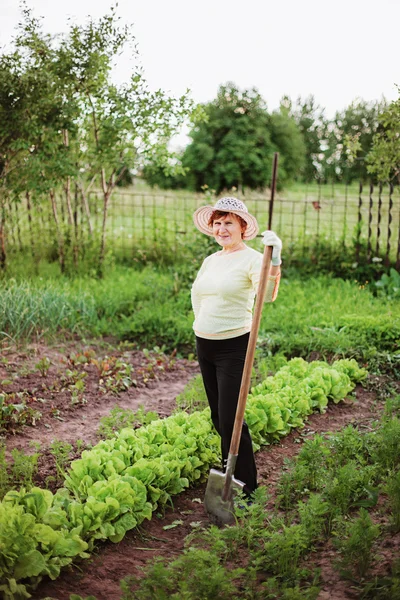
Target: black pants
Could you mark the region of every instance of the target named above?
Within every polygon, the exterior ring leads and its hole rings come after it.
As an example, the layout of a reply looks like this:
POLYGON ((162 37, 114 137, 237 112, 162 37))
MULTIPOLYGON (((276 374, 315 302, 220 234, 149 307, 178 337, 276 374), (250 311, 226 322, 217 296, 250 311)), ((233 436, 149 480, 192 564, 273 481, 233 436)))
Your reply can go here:
MULTIPOLYGON (((228 456, 242 376, 249 337, 248 333, 238 337, 222 340, 212 340, 196 337, 197 354, 206 393, 211 411, 211 418, 214 425, 221 438, 221 448, 224 467, 228 456)), ((257 489, 257 474, 250 433, 247 425, 244 421, 241 437, 238 456, 234 476, 246 484, 244 491, 248 494, 257 489)))

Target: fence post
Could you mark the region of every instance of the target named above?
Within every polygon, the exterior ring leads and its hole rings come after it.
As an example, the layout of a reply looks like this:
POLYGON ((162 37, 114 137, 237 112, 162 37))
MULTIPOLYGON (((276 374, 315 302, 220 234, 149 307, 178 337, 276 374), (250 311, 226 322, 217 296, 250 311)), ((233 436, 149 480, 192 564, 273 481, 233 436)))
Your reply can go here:
POLYGON ((382 191, 383 187, 381 183, 379 184, 378 203, 377 228, 377 234, 376 245, 375 254, 377 257, 379 256, 380 246, 381 226, 380 228, 381 222, 382 198, 382 191))
POLYGON ((362 210, 362 195, 363 187, 362 182, 360 182, 359 187, 359 191, 358 214, 357 231, 356 246, 356 262, 359 263, 360 255, 360 240, 361 236, 362 210))
POLYGON ((371 262, 372 252, 372 219, 373 199, 374 186, 370 182, 369 208, 368 219, 368 230, 367 253, 367 263, 371 262))
POLYGON ((391 229, 391 225, 393 217, 392 218, 393 201, 392 196, 393 190, 393 186, 390 182, 389 187, 389 191, 388 214, 388 226, 387 237, 386 254, 384 262, 385 266, 389 266, 390 262, 391 239, 392 230, 391 229))
POLYGON ((279 153, 275 152, 274 154, 273 165, 272 175, 271 192, 269 203, 269 211, 268 226, 268 230, 271 230, 273 214, 273 210, 275 195, 277 176, 278 161, 279 153))

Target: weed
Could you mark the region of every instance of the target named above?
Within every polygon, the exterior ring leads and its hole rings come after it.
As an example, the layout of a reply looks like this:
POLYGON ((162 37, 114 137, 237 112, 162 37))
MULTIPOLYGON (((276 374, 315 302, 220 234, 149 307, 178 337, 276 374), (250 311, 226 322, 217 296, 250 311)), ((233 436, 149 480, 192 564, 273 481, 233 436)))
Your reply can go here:
POLYGON ((37 473, 38 467, 37 463, 38 461, 39 453, 35 453, 30 455, 26 454, 21 450, 21 451, 15 448, 11 451, 13 462, 10 468, 10 479, 14 488, 17 488, 23 486, 28 490, 32 488, 34 478, 37 473))
POLYGON ((59 477, 60 481, 64 481, 66 474, 66 470, 70 462, 70 457, 72 449, 73 449, 71 444, 67 442, 60 440, 54 440, 51 444, 49 449, 55 460, 56 469, 59 477))
POLYGON ((176 400, 177 410, 184 410, 188 412, 192 412, 196 410, 202 410, 208 406, 208 403, 204 387, 202 376, 198 374, 191 379, 185 387, 182 393, 177 396, 176 400))
POLYGON ((159 418, 158 414, 152 411, 145 411, 143 406, 141 405, 136 412, 129 409, 124 409, 117 406, 112 409, 111 410, 109 415, 101 418, 99 427, 97 433, 101 438, 113 438, 117 432, 124 428, 136 428, 142 425, 146 425, 152 421, 159 418))
POLYGON ((288 510, 303 496, 309 494, 310 490, 308 486, 309 479, 308 466, 299 464, 294 461, 289 461, 285 460, 285 465, 288 470, 281 475, 277 487, 277 507, 288 510))

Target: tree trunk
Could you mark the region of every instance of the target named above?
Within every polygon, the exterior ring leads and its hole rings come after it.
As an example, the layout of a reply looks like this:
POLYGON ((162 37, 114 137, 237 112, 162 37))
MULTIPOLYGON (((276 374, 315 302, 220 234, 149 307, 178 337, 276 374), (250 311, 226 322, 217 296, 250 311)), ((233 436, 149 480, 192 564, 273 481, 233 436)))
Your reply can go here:
POLYGON ((21 251, 23 250, 23 246, 22 242, 20 225, 19 214, 18 204, 19 203, 15 202, 16 226, 17 230, 17 234, 19 245, 21 251))
POLYGON ((35 244, 33 231, 32 224, 32 208, 30 199, 30 195, 29 191, 26 191, 27 212, 28 216, 28 223, 30 235, 31 245, 31 249, 32 257, 35 258, 35 244))
POLYGON ((61 271, 63 274, 65 271, 65 262, 64 245, 62 232, 60 226, 58 215, 57 207, 55 199, 55 194, 53 190, 50 191, 50 196, 52 207, 54 219, 56 226, 58 242, 59 259, 61 271))
POLYGON ((5 220, 5 204, 4 199, 1 199, 0 212, 0 269, 5 271, 6 267, 6 243, 5 220))
POLYGON ((101 177, 103 190, 103 217, 102 228, 101 243, 99 259, 98 273, 99 277, 103 277, 103 270, 105 254, 106 238, 106 227, 108 211, 108 206, 111 195, 116 183, 115 178, 115 169, 112 173, 108 182, 106 182, 105 169, 103 168, 101 173, 101 177))
POLYGON ((82 183, 80 184, 80 188, 82 199, 83 205, 88 223, 89 231, 90 236, 92 236, 93 230, 91 220, 90 210, 87 197, 87 189, 86 192, 82 183))
MULTIPOLYGON (((8 220, 9 238, 12 244, 16 251, 17 245, 17 243, 15 235, 13 217, 11 204, 9 196, 7 196, 7 201, 4 202, 4 211, 5 215, 8 215, 8 220)), ((6 216, 4 216, 4 221, 6 221, 6 216)))
POLYGON ((109 200, 111 193, 110 189, 105 195, 104 193, 103 212, 102 232, 101 239, 101 243, 99 259, 98 272, 98 276, 103 278, 103 270, 105 254, 106 238, 106 225, 107 221, 108 207, 109 200))

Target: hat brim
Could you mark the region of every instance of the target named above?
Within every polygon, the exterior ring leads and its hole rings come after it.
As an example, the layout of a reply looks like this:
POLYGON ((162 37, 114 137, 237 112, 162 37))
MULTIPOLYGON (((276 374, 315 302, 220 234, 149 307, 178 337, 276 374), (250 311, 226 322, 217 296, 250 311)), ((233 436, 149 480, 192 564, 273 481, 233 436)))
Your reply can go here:
MULTIPOLYGON (((213 229, 208 223, 211 217, 212 213, 219 209, 214 206, 203 206, 196 210, 193 215, 193 220, 196 227, 199 231, 214 238, 213 229)), ((249 241, 257 236, 259 229, 258 222, 254 216, 247 212, 233 209, 234 210, 220 211, 229 214, 234 214, 241 217, 247 224, 246 230, 243 235, 243 240, 249 241)))

